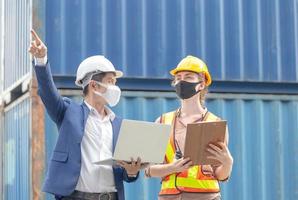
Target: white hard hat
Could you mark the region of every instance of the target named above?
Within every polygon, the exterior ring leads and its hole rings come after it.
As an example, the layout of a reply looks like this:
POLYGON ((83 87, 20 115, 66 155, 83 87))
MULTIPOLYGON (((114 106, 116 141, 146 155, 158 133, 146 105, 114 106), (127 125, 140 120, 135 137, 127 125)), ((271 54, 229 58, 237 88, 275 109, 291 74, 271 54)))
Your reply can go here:
POLYGON ((91 79, 93 74, 95 74, 103 72, 114 72, 116 76, 116 78, 122 77, 123 75, 124 74, 120 71, 116 70, 115 69, 112 63, 106 58, 102 55, 96 55, 87 58, 81 62, 77 70, 77 72, 75 84, 78 86, 83 87, 87 85, 91 79))

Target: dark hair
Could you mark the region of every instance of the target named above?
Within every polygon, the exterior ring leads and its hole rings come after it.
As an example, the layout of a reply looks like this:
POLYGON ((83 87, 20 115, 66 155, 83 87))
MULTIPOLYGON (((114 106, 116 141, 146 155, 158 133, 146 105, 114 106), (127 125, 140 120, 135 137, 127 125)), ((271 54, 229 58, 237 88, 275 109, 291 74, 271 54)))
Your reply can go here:
MULTIPOLYGON (((103 79, 107 73, 105 72, 100 72, 102 73, 94 74, 91 79, 92 80, 96 80, 94 81, 102 82, 103 79)), ((85 97, 88 93, 89 84, 87 84, 83 89, 83 94, 85 97)))

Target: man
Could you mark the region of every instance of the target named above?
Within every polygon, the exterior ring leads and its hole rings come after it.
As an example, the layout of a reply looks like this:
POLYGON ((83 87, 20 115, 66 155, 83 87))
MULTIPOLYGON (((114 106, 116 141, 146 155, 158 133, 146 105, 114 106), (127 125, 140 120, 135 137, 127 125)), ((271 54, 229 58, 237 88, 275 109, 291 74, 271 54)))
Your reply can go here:
POLYGON ((131 164, 120 161, 118 166, 101 166, 94 164, 94 162, 111 157, 114 150, 122 120, 113 113, 106 105, 114 106, 119 102, 121 91, 116 85, 116 79, 122 76, 122 71, 116 71, 112 63, 103 56, 93 56, 86 59, 80 64, 77 71, 76 84, 83 88, 84 102, 80 105, 67 98, 64 98, 60 96, 54 84, 50 69, 50 65, 47 59, 47 49, 36 33, 32 29, 31 33, 33 38, 29 50, 34 58, 34 67, 38 83, 38 91, 48 113, 59 129, 59 136, 50 162, 49 167, 43 188, 43 191, 54 194, 56 199, 70 200, 74 199, 91 200, 124 200, 124 190, 123 181, 131 182, 136 180, 140 169, 140 158, 136 163, 133 159, 131 164))
POLYGON ((204 166, 197 165, 193 166, 192 161, 188 158, 182 158, 185 143, 186 129, 187 124, 203 121, 212 121, 221 120, 216 116, 208 111, 204 104, 207 91, 207 87, 211 84, 212 80, 205 63, 198 58, 192 56, 188 56, 179 63, 177 67, 170 72, 174 79, 172 84, 175 88, 177 94, 181 100, 181 107, 175 111, 163 114, 157 121, 161 123, 170 124, 173 126, 169 145, 166 150, 165 163, 160 165, 153 165, 146 169, 145 174, 149 177, 162 177, 162 184, 159 196, 159 200, 191 200, 195 199, 208 200, 216 200, 220 199, 220 190, 218 181, 222 181, 227 180, 231 173, 233 163, 233 159, 227 146, 228 140, 228 132, 225 143, 211 144, 206 150, 213 154, 209 158, 219 161, 221 164, 217 166, 203 165, 204 166))

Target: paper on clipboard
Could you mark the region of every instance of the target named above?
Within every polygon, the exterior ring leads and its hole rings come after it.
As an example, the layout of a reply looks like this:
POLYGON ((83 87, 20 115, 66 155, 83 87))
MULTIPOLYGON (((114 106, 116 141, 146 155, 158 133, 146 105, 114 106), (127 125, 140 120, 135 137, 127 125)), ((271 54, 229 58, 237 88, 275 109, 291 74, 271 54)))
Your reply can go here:
POLYGON ((193 124, 187 124, 187 131, 186 135, 184 153, 184 157, 190 157, 194 165, 216 165, 221 164, 215 160, 208 159, 207 156, 212 156, 207 150, 208 144, 212 143, 223 142, 225 141, 226 129, 227 121, 215 121, 213 122, 201 122, 193 124))

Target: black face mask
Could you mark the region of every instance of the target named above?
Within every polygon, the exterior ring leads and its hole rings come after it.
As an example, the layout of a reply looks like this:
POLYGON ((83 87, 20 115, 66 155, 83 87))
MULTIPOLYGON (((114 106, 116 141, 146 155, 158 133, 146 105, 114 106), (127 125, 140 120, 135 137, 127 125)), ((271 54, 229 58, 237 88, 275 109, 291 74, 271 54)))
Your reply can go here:
POLYGON ((185 81, 179 81, 175 86, 176 94, 182 99, 188 99, 200 92, 200 90, 196 91, 195 87, 202 82, 197 82, 193 83, 185 81))

